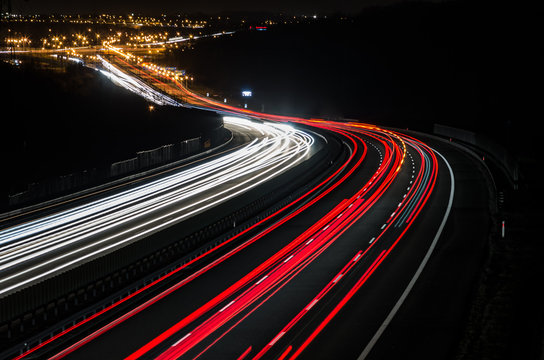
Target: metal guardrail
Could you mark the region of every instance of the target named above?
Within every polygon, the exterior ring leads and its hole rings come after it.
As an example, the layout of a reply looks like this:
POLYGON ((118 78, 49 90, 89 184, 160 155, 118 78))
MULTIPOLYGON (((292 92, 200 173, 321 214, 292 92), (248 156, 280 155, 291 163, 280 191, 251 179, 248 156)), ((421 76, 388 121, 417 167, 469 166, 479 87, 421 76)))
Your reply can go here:
POLYGON ((517 160, 503 147, 481 134, 466 130, 439 124, 434 124, 433 134, 440 136, 457 140, 463 143, 471 146, 476 150, 485 154, 490 160, 494 162, 514 189, 517 189, 519 178, 519 168, 517 160))

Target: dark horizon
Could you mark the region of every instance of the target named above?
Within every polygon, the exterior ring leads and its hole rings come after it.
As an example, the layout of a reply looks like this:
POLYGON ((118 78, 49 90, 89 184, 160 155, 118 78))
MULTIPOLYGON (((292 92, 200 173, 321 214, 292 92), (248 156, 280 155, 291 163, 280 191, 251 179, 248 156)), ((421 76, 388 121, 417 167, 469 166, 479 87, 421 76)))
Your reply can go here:
MULTIPOLYGON (((97 0, 92 2, 78 3, 67 0, 55 0, 45 3, 32 0, 11 0, 12 14, 30 15, 35 14, 99 14, 103 13, 118 14, 128 14, 133 13, 150 15, 155 14, 165 14, 169 15, 180 14, 208 14, 212 15, 224 13, 237 13, 241 12, 256 13, 280 13, 288 15, 324 15, 335 14, 356 15, 366 8, 376 6, 385 6, 403 2, 438 2, 434 0, 418 1, 396 0, 351 0, 339 2, 333 2, 322 0, 313 1, 309 0, 297 1, 282 0, 276 1, 255 2, 247 0, 239 0, 227 2, 217 0, 200 3, 166 0, 151 2, 140 0, 129 1, 125 0, 115 1, 97 0)), ((5 4, 2 11, 6 11, 5 4)))

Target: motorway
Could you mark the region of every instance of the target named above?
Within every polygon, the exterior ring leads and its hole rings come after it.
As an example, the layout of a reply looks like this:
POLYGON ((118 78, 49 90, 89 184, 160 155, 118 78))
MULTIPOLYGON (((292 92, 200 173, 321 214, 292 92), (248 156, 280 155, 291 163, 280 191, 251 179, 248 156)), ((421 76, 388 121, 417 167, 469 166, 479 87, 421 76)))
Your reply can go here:
POLYGON ((91 202, 0 230, 0 298, 57 273, 79 265, 180 222, 241 194, 273 178, 311 156, 315 150, 313 137, 283 124, 261 124, 239 118, 225 117, 224 121, 233 131, 247 134, 252 140, 246 145, 237 150, 198 165, 91 202))
MULTIPOLYGON (((108 358, 143 359, 252 359, 381 358, 374 348, 388 328, 418 282, 440 242, 453 205, 456 192, 454 170, 442 154, 408 134, 359 123, 305 119, 258 113, 217 103, 193 93, 174 80, 163 82, 151 68, 143 69, 118 58, 111 62, 129 74, 139 73, 140 80, 147 78, 173 88, 168 93, 183 92, 192 105, 263 120, 268 124, 292 123, 291 131, 311 127, 330 133, 343 144, 345 156, 339 158, 330 173, 302 195, 254 226, 228 240, 229 246, 215 247, 191 263, 169 273, 135 293, 100 311, 94 317, 67 327, 65 331, 27 350, 17 358, 85 359, 108 358)), ((303 151, 293 151, 303 158, 312 143, 307 136, 300 135, 303 151)))

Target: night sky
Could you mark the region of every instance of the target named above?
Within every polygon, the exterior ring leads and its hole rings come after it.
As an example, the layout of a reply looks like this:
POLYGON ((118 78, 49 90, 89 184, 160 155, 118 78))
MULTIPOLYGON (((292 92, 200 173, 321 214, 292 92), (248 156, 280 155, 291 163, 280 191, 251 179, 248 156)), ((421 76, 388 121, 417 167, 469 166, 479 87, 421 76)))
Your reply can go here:
POLYGON ((206 1, 184 0, 119 0, 115 1, 109 0, 90 0, 86 1, 60 0, 41 1, 35 0, 12 0, 12 12, 18 14, 47 14, 52 13, 69 14, 106 13, 125 14, 130 13, 157 14, 214 13, 237 11, 276 12, 282 12, 288 14, 300 15, 321 14, 339 12, 347 14, 357 14, 364 6, 377 5, 385 5, 403 0, 345 0, 341 1, 321 0, 267 0, 263 1, 247 0, 210 0, 206 1))

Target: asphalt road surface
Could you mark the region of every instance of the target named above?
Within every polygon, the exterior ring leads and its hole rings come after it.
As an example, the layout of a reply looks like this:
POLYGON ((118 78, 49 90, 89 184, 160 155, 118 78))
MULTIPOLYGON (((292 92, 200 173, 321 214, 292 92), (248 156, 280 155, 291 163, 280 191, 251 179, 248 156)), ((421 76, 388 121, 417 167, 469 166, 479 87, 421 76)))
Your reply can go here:
MULTIPOLYGON (((321 182, 263 222, 261 226, 233 237, 227 246, 212 250, 188 266, 178 269, 131 296, 131 301, 105 309, 90 321, 72 326, 64 333, 22 354, 21 358, 46 355, 50 358, 90 359, 105 358, 147 359, 252 359, 267 358, 348 359, 413 357, 424 358, 444 358, 451 352, 470 291, 470 287, 489 225, 487 206, 490 194, 480 164, 461 150, 438 141, 425 139, 425 143, 409 135, 364 124, 311 120, 258 113, 213 102, 209 107, 274 122, 289 122, 326 131, 343 144, 345 153, 321 182)), ((208 100, 195 96, 195 100, 207 107, 208 100)))

